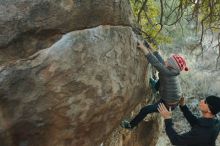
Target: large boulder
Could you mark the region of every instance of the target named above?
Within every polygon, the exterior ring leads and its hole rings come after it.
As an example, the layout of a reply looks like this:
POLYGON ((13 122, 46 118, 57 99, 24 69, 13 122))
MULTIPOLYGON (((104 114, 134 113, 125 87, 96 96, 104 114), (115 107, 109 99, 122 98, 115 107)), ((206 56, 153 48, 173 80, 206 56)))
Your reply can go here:
MULTIPOLYGON (((136 34, 132 31, 135 26, 131 8, 128 0, 53 0, 11 0, 3 1, 0 1, 0 146, 97 146, 105 144, 105 146, 113 146, 111 137, 117 130, 121 120, 131 113, 137 105, 146 100, 146 83, 145 79, 149 76, 149 70, 146 68, 145 59, 142 53, 136 49, 136 34)), ((133 134, 128 134, 122 130, 120 135, 122 143, 116 143, 115 146, 128 146, 130 142, 134 143, 139 146, 154 144, 160 128, 159 120, 154 119, 155 122, 145 122, 141 124, 133 134), (138 135, 136 140, 134 135, 138 135), (146 135, 148 139, 143 139, 146 135)))
POLYGON ((70 32, 66 34, 58 41, 50 47, 42 50, 25 59, 19 60, 0 67, 0 145, 5 146, 94 146, 99 144, 118 126, 124 115, 128 113, 146 96, 145 73, 146 69, 144 56, 136 48, 136 37, 130 27, 116 26, 100 26, 94 28, 70 32))
POLYGON ((71 31, 77 30, 81 30, 87 28, 95 27, 99 25, 116 25, 131 26, 133 22, 133 17, 128 0, 83 0, 85 1, 77 0, 53 0, 55 1, 47 0, 6 0, 8 1, 2 0, 0 2, 0 64, 10 60, 27 57, 40 50, 51 46, 55 42, 64 34, 71 31))

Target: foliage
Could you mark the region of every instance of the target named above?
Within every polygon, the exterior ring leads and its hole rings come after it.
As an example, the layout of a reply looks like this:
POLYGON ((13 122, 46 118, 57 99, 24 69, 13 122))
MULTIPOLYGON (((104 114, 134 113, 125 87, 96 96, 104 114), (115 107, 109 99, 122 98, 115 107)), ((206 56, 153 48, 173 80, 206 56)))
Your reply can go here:
MULTIPOLYGON (((165 42, 169 42, 174 41, 179 44, 183 43, 185 41, 189 41, 189 37, 193 43, 195 43, 200 46, 203 51, 203 46, 202 41, 203 43, 204 36, 207 32, 215 34, 219 33, 220 27, 220 0, 130 0, 133 10, 139 24, 140 24, 144 37, 153 44, 158 45, 165 42), (184 40, 184 36, 188 37, 188 38, 184 40)), ((220 40, 215 47, 219 47, 220 51, 220 40)))
POLYGON ((136 17, 138 22, 141 27, 143 34, 144 37, 148 40, 156 45, 156 44, 164 42, 170 42, 171 40, 171 38, 161 33, 162 34, 158 34, 158 33, 160 29, 160 25, 157 24, 160 13, 160 8, 158 4, 159 3, 154 0, 148 0, 146 4, 144 5, 143 6, 144 1, 142 0, 139 1, 135 0, 131 0, 131 5, 133 9, 133 11, 136 17))

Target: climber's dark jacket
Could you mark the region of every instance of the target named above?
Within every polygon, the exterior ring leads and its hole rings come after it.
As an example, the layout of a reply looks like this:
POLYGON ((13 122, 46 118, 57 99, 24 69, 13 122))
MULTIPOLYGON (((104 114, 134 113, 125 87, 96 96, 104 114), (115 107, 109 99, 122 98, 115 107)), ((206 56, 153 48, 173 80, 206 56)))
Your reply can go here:
POLYGON ((180 73, 180 72, 174 69, 166 67, 163 59, 159 54, 158 52, 154 52, 152 55, 152 53, 148 53, 146 56, 149 63, 157 69, 159 73, 159 82, 160 84, 159 89, 159 93, 162 99, 163 100, 167 103, 174 103, 178 102, 180 98, 182 93, 180 84, 178 76, 180 73))
POLYGON ((215 141, 219 133, 220 127, 220 121, 214 118, 198 118, 192 114, 189 110, 186 105, 181 107, 180 107, 185 117, 190 124, 191 125, 191 129, 189 132, 182 134, 177 134, 175 130, 174 130, 172 126, 173 124, 171 119, 166 119, 165 122, 165 126, 166 132, 170 140, 173 145, 184 146, 215 146, 215 141))

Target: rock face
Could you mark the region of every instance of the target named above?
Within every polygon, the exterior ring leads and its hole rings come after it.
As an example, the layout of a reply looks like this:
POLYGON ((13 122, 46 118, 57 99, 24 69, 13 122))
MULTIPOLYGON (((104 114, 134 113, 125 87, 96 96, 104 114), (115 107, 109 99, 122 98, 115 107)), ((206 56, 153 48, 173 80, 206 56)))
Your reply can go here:
MULTIPOLYGON (((58 0, 53 1, 47 0, 10 0, 6 1, 0 1, 0 146, 98 146, 103 143, 107 146, 112 144, 108 141, 119 125, 122 119, 147 97, 146 80, 146 62, 142 53, 136 49, 136 42, 137 36, 132 30, 133 18, 129 4, 127 0, 58 0)), ((143 139, 135 146, 143 146, 152 142, 152 136, 155 139, 159 125, 149 121, 149 124, 143 123, 134 133, 138 136, 138 140, 143 139), (142 139, 147 134, 150 138, 142 139)), ((127 146, 130 141, 134 140, 122 130, 122 135, 123 146, 127 146)))
POLYGON ((130 6, 127 0, 88 0, 84 1, 80 0, 53 0, 55 1, 47 0, 9 0, 5 1, 1 0, 0 3, 0 47, 1 51, 0 56, 0 63, 10 60, 29 56, 39 50, 46 48, 50 46, 59 39, 64 34, 71 31, 88 28, 94 27, 100 25, 119 25, 130 26, 133 21, 133 18, 130 6))
MULTIPOLYGON (((155 113, 156 114, 150 114, 139 124, 137 128, 130 130, 126 130, 119 128, 115 130, 114 131, 108 139, 101 144, 104 146, 155 146, 158 140, 158 134, 159 136, 163 128, 163 122, 161 118, 160 119, 160 115, 155 113)), ((138 105, 139 108, 143 107, 143 105, 138 105)), ((134 113, 136 114, 132 116, 134 116, 138 113, 134 113)), ((139 110, 136 111, 139 112, 139 110)))
POLYGON ((136 47, 135 37, 131 29, 127 27, 121 27, 101 26, 96 28, 72 32, 65 35, 50 48, 42 50, 30 57, 24 60, 20 60, 15 63, 6 66, 2 66, 0 71, 1 119, 1 136, 0 145, 15 145, 25 143, 28 145, 39 145, 43 146, 58 145, 66 146, 67 145, 95 145, 102 141, 102 138, 107 136, 120 122, 121 119, 128 109, 137 104, 142 98, 145 92, 144 73, 145 65, 144 61, 138 58, 145 58, 138 55, 140 54, 136 47))

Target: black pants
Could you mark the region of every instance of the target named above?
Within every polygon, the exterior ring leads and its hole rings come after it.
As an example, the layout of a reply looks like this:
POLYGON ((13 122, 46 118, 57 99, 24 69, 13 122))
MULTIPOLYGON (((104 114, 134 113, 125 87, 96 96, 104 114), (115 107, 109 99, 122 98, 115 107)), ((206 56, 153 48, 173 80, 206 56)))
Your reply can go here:
MULTIPOLYGON (((142 108, 138 114, 138 115, 135 116, 134 119, 133 118, 130 122, 130 124, 132 128, 138 125, 140 121, 141 122, 147 115, 147 114, 151 113, 158 112, 157 108, 158 108, 159 103, 164 103, 167 108, 169 108, 161 98, 159 101, 154 104, 148 105, 142 108)), ((172 105, 171 108, 171 110, 174 110, 178 104, 174 105, 172 105)))

